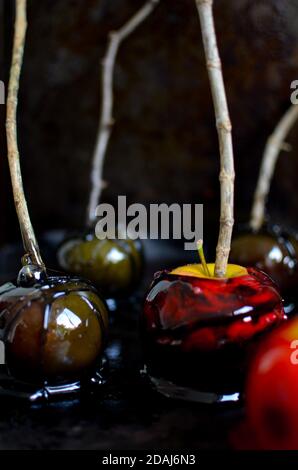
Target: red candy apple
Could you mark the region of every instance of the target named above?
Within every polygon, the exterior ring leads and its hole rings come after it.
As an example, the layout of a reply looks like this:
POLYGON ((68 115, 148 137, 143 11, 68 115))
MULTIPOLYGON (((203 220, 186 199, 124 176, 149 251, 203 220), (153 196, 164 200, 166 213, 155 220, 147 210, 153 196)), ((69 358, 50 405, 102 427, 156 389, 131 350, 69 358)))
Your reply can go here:
POLYGON ((234 399, 239 396, 250 350, 258 337, 283 320, 284 312, 281 298, 272 280, 265 274, 256 269, 230 265, 228 263, 234 220, 234 180, 235 176, 232 137, 232 125, 230 120, 213 17, 212 2, 196 1, 202 33, 205 56, 214 108, 219 141, 220 163, 220 223, 215 265, 207 265, 202 255, 202 265, 185 266, 169 272, 161 272, 156 275, 146 299, 142 321, 147 370, 151 379, 160 391, 167 395, 204 402, 213 402, 234 399))
POLYGON ((169 395, 175 394, 171 388, 171 383, 180 388, 180 395, 185 394, 185 398, 194 394, 194 390, 198 391, 196 400, 208 402, 237 399, 236 395, 241 391, 250 351, 258 337, 280 323, 285 318, 281 298, 272 280, 264 273, 256 269, 232 265, 228 265, 225 278, 214 278, 214 264, 203 264, 186 265, 169 272, 165 271, 157 273, 146 299, 142 321, 142 326, 146 365, 149 375, 160 390, 169 395))
POLYGON ((293 449, 298 450, 298 333, 298 320, 294 319, 270 334, 261 345, 251 366, 247 384, 246 395, 249 426, 253 432, 260 448, 265 449, 293 449))

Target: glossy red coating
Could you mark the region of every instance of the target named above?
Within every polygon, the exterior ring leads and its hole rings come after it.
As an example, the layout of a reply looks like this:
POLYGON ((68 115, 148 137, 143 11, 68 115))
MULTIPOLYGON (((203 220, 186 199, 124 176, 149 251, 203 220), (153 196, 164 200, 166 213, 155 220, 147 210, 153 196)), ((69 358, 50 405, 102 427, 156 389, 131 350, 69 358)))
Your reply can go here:
POLYGON ((271 450, 298 450, 298 403, 297 399, 298 393, 298 318, 290 321, 270 334, 260 345, 251 365, 246 388, 247 416, 247 425, 254 437, 260 449, 271 450))
POLYGON ((146 299, 141 323, 146 365, 151 376, 164 378, 184 386, 196 387, 204 391, 222 393, 233 393, 241 389, 246 369, 249 352, 260 335, 283 321, 285 317, 281 298, 275 284, 265 273, 253 268, 248 268, 248 275, 219 280, 177 275, 164 271, 156 274, 146 299))

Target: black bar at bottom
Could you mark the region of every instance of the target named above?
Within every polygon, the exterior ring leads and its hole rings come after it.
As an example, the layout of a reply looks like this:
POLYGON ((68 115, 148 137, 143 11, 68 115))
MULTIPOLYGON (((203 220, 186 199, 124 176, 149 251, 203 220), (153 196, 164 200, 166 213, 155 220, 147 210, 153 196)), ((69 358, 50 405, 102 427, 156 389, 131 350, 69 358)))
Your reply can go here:
POLYGON ((174 468, 185 467, 203 469, 218 468, 236 468, 240 470, 244 467, 247 468, 255 464, 262 465, 270 465, 270 469, 274 468, 278 468, 283 470, 292 466, 297 466, 298 458, 298 452, 294 451, 272 452, 267 451, 263 452, 247 451, 241 452, 209 450, 195 450, 179 450, 159 451, 155 450, 145 451, 116 451, 96 450, 88 451, 64 450, 50 451, 46 450, 6 451, 0 451, 0 463, 1 469, 10 468, 13 464, 26 465, 37 465, 40 470, 51 465, 55 469, 58 463, 60 470, 65 463, 65 469, 70 469, 72 465, 83 470, 98 468, 117 467, 125 469, 132 468, 148 468, 159 465, 163 468, 174 468))

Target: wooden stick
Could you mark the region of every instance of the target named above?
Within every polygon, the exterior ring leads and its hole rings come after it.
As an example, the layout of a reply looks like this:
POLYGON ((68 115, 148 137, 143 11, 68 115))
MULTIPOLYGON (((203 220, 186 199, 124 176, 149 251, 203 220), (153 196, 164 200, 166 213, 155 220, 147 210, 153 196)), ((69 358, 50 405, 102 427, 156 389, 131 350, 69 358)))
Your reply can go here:
POLYGON ((250 225, 251 229, 256 232, 260 230, 263 224, 265 215, 265 207, 268 194, 269 194, 271 182, 280 152, 285 146, 285 139, 296 121, 298 117, 298 105, 293 104, 286 112, 278 123, 272 134, 268 139, 265 148, 263 156, 258 180, 254 196, 253 204, 251 212, 250 225))
POLYGON ((44 266, 31 222, 25 197, 23 186, 20 164, 20 160, 17 139, 17 128, 16 119, 18 98, 19 82, 22 64, 27 25, 26 10, 26 0, 16 0, 16 11, 12 60, 10 74, 7 101, 7 105, 6 128, 7 138, 8 158, 12 185, 15 205, 23 240, 24 248, 27 253, 26 260, 31 263, 44 268, 44 266))
POLYGON ((148 0, 139 11, 132 16, 119 30, 110 33, 109 42, 105 56, 102 63, 102 101, 100 121, 92 162, 91 177, 91 188, 89 201, 87 211, 87 223, 90 227, 96 219, 96 208, 100 200, 101 194, 103 187, 103 181, 102 177, 104 161, 114 121, 112 114, 113 110, 113 82, 115 61, 120 45, 152 12, 158 4, 160 0, 148 0))
POLYGON ((224 277, 225 275, 229 256, 234 219, 234 177, 235 179, 232 137, 231 133, 232 129, 229 114, 220 58, 217 43, 213 15, 213 0, 196 0, 201 26, 206 62, 211 89, 215 113, 219 141, 220 159, 220 177, 221 199, 220 226, 218 242, 216 252, 215 277, 224 277))

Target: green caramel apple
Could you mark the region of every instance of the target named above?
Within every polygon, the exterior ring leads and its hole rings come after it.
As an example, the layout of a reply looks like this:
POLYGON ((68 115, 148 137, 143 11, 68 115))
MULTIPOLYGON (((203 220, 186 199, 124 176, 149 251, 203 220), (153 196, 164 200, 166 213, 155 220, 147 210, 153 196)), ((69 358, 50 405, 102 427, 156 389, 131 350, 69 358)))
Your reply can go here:
POLYGON ((101 360, 108 324, 108 312, 105 303, 94 288, 88 283, 77 278, 61 277, 48 277, 45 281, 30 287, 16 286, 10 282, 0 288, 0 317, 1 321, 0 338, 5 344, 6 363, 9 374, 17 379, 27 383, 46 384, 58 384, 81 380, 93 374, 101 360))
POLYGON ((91 233, 85 236, 79 236, 68 239, 60 245, 57 255, 59 264, 62 269, 69 273, 78 275, 90 280, 96 287, 100 288, 105 297, 119 297, 131 293, 138 283, 141 277, 143 266, 143 256, 141 242, 137 240, 135 241, 128 238, 124 239, 107 239, 101 240, 91 233))
POLYGON ((230 261, 245 266, 253 266, 267 273, 277 284, 285 301, 286 305, 291 303, 294 307, 298 282, 297 255, 297 249, 298 245, 296 239, 292 236, 282 231, 277 227, 274 229, 264 227, 259 233, 248 232, 240 234, 233 239, 231 247, 230 261))

